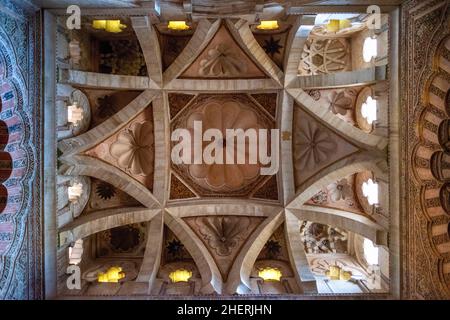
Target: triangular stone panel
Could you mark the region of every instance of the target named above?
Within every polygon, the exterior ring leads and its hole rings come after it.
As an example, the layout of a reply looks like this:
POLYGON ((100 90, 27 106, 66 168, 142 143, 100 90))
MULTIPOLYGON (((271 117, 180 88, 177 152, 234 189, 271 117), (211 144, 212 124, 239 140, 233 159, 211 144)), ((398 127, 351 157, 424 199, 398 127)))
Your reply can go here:
POLYGON ((251 59, 238 44, 231 34, 227 27, 223 24, 216 33, 210 42, 195 60, 183 73, 180 78, 200 79, 204 78, 211 79, 224 79, 247 78, 269 78, 251 59))
POLYGON ((293 132, 293 158, 295 177, 295 183, 297 187, 320 171, 359 150, 358 148, 337 134, 329 128, 322 124, 298 106, 296 105, 294 109, 293 132))
POLYGON ((199 217, 193 217, 185 218, 184 220, 196 234, 211 254, 215 261, 225 282, 227 280, 228 274, 234 262, 242 247, 251 235, 263 221, 264 217, 232 216, 201 216, 199 217))

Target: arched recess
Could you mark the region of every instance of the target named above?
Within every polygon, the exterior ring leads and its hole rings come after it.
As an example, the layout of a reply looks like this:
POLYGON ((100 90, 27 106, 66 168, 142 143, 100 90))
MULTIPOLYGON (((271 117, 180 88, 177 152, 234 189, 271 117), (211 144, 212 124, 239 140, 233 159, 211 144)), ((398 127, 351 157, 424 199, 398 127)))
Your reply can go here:
POLYGON ((315 118, 319 119, 331 129, 344 137, 349 141, 360 148, 369 149, 373 149, 384 150, 388 143, 388 140, 384 137, 369 134, 341 119, 332 113, 327 106, 317 102, 302 89, 287 89, 287 92, 292 96, 295 101, 309 112, 313 114, 315 118))
POLYGON ((285 72, 284 87, 291 87, 291 83, 297 79, 298 75, 298 67, 306 40, 307 40, 311 30, 314 25, 315 19, 315 15, 302 15, 304 16, 299 16, 293 25, 291 32, 288 39, 288 49, 286 53, 285 60, 285 72))
POLYGON ((8 195, 8 190, 4 185, 0 185, 0 214, 3 213, 7 205, 8 195))
POLYGON ((9 152, 1 151, 0 152, 0 183, 4 183, 6 181, 11 177, 13 169, 13 161, 12 156, 9 152))
POLYGON ((275 215, 280 212, 281 208, 279 206, 260 203, 256 201, 252 202, 247 200, 216 199, 212 200, 204 201, 200 204, 195 200, 191 202, 181 202, 172 206, 172 205, 167 209, 172 216, 182 218, 200 216, 213 216, 226 215, 231 213, 238 216, 244 216, 267 217, 275 215))
POLYGON ((290 200, 295 196, 295 177, 293 155, 293 130, 294 108, 293 98, 284 90, 282 94, 280 94, 281 98, 281 114, 278 121, 282 131, 281 146, 280 145, 282 157, 281 158, 281 166, 282 188, 283 204, 287 205, 290 200))
MULTIPOLYGON (((2 120, 0 120, 0 150, 4 150, 9 141, 9 132, 8 125, 2 120)), ((1 98, 0 101, 0 112, 2 111, 2 107, 1 98)))
POLYGON ((89 215, 85 215, 65 226, 59 231, 60 245, 61 246, 79 239, 83 239, 89 236, 102 231, 126 225, 149 221, 161 211, 158 209, 154 210, 140 207, 132 207, 130 208, 108 209, 90 213, 89 215))
POLYGON ((303 293, 317 293, 317 287, 316 280, 310 269, 309 263, 307 259, 303 243, 301 240, 299 219, 292 213, 288 210, 285 210, 285 227, 286 243, 291 263, 293 267, 295 276, 298 284, 303 293))
POLYGON ((56 188, 57 200, 56 206, 57 212, 57 225, 60 227, 72 221, 76 218, 80 216, 88 203, 91 191, 91 182, 89 177, 83 176, 57 176, 56 182, 57 184, 56 188), (77 192, 75 194, 69 194, 69 190, 77 192), (75 187, 75 190, 68 189, 75 187))
MULTIPOLYGON (((6 125, 9 137, 3 146, 9 155, 4 154, 3 159, 7 165, 4 175, 5 182, 0 188, 0 206, 5 207, 0 214, 5 228, 2 232, 2 243, 0 247, 0 299, 6 297, 23 299, 30 296, 28 291, 18 290, 32 279, 26 276, 27 272, 17 272, 18 268, 24 268, 24 270, 35 270, 33 266, 28 269, 28 264, 20 259, 25 241, 30 247, 30 251, 39 249, 34 240, 37 239, 36 227, 40 224, 39 217, 29 212, 34 204, 31 200, 35 191, 39 192, 39 186, 34 182, 36 166, 33 159, 37 159, 34 143, 37 139, 33 133, 36 122, 30 115, 35 107, 32 94, 33 90, 29 90, 30 81, 36 80, 33 76, 28 77, 28 59, 32 57, 33 53, 29 52, 19 57, 16 50, 17 46, 12 40, 13 35, 5 30, 2 23, 0 27, 0 61, 3 65, 3 71, 0 77, 0 84, 2 89, 7 91, 0 94, 2 111, 0 118, 6 125), (24 60, 26 64, 19 62, 24 60)), ((15 32, 13 36, 22 34, 22 30, 15 32)), ((34 257, 25 255, 30 259, 34 257)))
POLYGON ((160 207, 158 200, 153 195, 145 186, 128 175, 119 169, 98 159, 87 156, 76 155, 74 156, 60 158, 67 164, 64 164, 60 170, 60 174, 69 175, 77 175, 93 177, 104 181, 127 193, 148 208, 155 208, 160 207))
POLYGON ((72 92, 68 92, 66 96, 59 96, 56 100, 57 128, 57 134, 58 140, 67 139, 82 134, 88 130, 91 120, 91 108, 88 97, 81 91, 68 86, 67 85, 67 90, 72 92), (69 119, 69 110, 72 115, 73 119, 69 119))
POLYGON ((332 226, 359 234, 369 239, 374 243, 378 245, 387 245, 387 231, 371 220, 361 215, 341 210, 318 207, 308 205, 304 205, 299 209, 289 209, 289 211, 295 215, 299 219, 332 226))
POLYGON ((352 155, 339 161, 328 167, 319 174, 314 177, 314 179, 309 179, 297 189, 297 196, 286 206, 289 208, 298 208, 317 193, 321 188, 347 176, 362 171, 370 171, 374 172, 375 176, 388 182, 387 173, 384 169, 387 167, 385 158, 380 156, 375 156, 370 152, 360 152, 352 155))
POLYGON ((247 240, 234 262, 228 276, 228 281, 226 285, 226 293, 230 294, 241 293, 246 293, 251 290, 250 277, 255 262, 259 254, 270 237, 283 221, 283 214, 280 212, 265 219, 251 235, 247 240))
POLYGON ((213 258, 206 248, 197 237, 194 232, 181 218, 172 216, 167 210, 164 215, 164 222, 169 228, 185 246, 189 253, 190 253, 196 264, 202 277, 202 287, 201 292, 204 294, 209 294, 216 293, 221 294, 223 289, 223 280, 219 270, 213 258))

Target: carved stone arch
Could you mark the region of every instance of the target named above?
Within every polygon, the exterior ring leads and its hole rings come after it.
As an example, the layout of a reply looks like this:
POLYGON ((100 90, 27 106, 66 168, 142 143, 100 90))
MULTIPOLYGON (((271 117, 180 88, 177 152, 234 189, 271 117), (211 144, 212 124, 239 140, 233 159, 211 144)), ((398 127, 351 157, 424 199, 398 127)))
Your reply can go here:
POLYGON ((317 293, 317 287, 316 280, 310 269, 309 263, 307 259, 305 249, 302 244, 300 232, 300 221, 289 209, 285 209, 285 233, 287 246, 291 264, 294 268, 294 272, 297 282, 303 293, 317 293))
POLYGON ((329 167, 311 180, 308 181, 297 190, 297 195, 287 206, 287 208, 298 208, 317 193, 324 186, 326 186, 335 181, 343 178, 351 174, 363 171, 370 171, 374 172, 375 176, 388 182, 387 174, 384 170, 386 161, 381 157, 374 157, 369 153, 358 153, 341 160, 329 167))
POLYGON ((130 208, 109 209, 93 212, 88 215, 85 215, 65 226, 59 230, 60 240, 60 246, 61 246, 79 239, 83 239, 99 232, 115 228, 126 225, 143 222, 147 222, 161 211, 158 209, 151 209, 140 207, 132 207, 130 208))
POLYGON ((319 208, 309 205, 305 205, 298 209, 290 209, 290 211, 296 215, 300 220, 305 220, 335 227, 361 235, 369 239, 374 243, 380 245, 387 245, 387 231, 378 224, 367 218, 357 214, 341 210, 325 208, 319 208))
POLYGON ((251 235, 247 240, 233 264, 228 276, 228 281, 226 285, 226 292, 229 294, 242 293, 246 293, 251 290, 250 277, 254 264, 259 254, 269 238, 280 225, 283 221, 283 213, 279 213, 265 219, 251 235))
POLYGON ((436 180, 440 181, 445 182, 450 180, 450 155, 444 152, 440 151, 437 151, 432 154, 430 161, 430 168, 433 175, 436 180))
POLYGON ((138 17, 131 17, 132 25, 135 32, 143 53, 146 63, 149 78, 153 80, 158 86, 162 86, 162 74, 161 53, 159 43, 157 39, 158 36, 153 25, 151 23, 151 18, 147 16, 140 16, 138 17))
POLYGON ((160 203, 146 187, 119 169, 98 159, 86 156, 76 155, 74 156, 66 157, 61 159, 68 163, 61 170, 61 174, 70 175, 81 175, 93 177, 102 180, 127 193, 148 208, 153 208, 160 207, 160 203))
POLYGON ((326 106, 319 104, 310 97, 306 92, 301 89, 287 89, 287 90, 294 100, 304 108, 316 118, 321 119, 321 122, 325 124, 339 134, 358 147, 366 149, 377 149, 382 150, 388 145, 388 140, 384 137, 369 134, 339 118, 330 111, 326 106))
POLYGON ((213 258, 202 242, 198 238, 190 227, 180 218, 172 215, 166 211, 164 218, 165 223, 169 228, 185 246, 188 251, 194 260, 198 268, 202 278, 202 287, 201 292, 205 294, 222 293, 223 287, 223 280, 220 272, 213 258))
MULTIPOLYGON (((37 225, 29 225, 30 212, 35 204, 31 201, 33 190, 40 189, 34 184, 36 167, 35 161, 38 157, 34 145, 35 137, 33 133, 36 123, 29 114, 35 111, 34 98, 27 95, 33 92, 29 86, 35 81, 32 76, 28 77, 28 59, 35 54, 28 52, 22 56, 18 54, 12 39, 13 35, 5 31, 2 24, 0 28, 0 53, 6 68, 3 76, 0 81, 7 84, 11 89, 13 97, 12 103, 7 103, 2 99, 2 115, 1 120, 7 125, 9 134, 13 125, 16 129, 17 134, 9 136, 5 150, 8 150, 9 155, 3 154, 11 160, 11 174, 15 179, 8 179, 5 184, 0 186, 2 200, 6 205, 0 214, 7 213, 11 224, 11 229, 2 235, 8 239, 0 251, 0 282, 1 286, 0 297, 27 297, 27 290, 23 288, 32 279, 17 274, 18 267, 30 270, 19 258, 19 254, 24 254, 20 257, 35 257, 30 255, 31 250, 39 250, 36 245, 40 240, 36 231, 37 225), (23 245, 24 241, 34 248, 26 252, 23 245), (11 202, 12 197, 17 200, 11 202)), ((25 36, 20 29, 15 35, 25 36)))
POLYGON ((406 245, 407 251, 402 270, 405 274, 403 279, 412 289, 407 298, 420 296, 433 299, 449 297, 450 271, 448 257, 450 242, 447 235, 448 205, 446 181, 448 177, 446 146, 447 142, 445 131, 446 124, 441 124, 450 116, 447 109, 448 77, 448 54, 450 50, 450 38, 448 30, 449 16, 449 5, 447 1, 436 1, 432 10, 423 8, 415 11, 414 2, 409 3, 403 8, 402 17, 406 30, 413 31, 405 45, 404 62, 401 70, 405 75, 402 79, 402 91, 404 95, 402 112, 409 112, 404 121, 405 142, 404 155, 413 154, 412 161, 405 166, 407 196, 405 214, 401 215, 405 222, 405 229, 414 230, 407 238, 406 245), (425 34, 415 33, 425 27, 429 29, 425 34), (409 73, 410 68, 415 69, 414 74, 409 73), (421 61, 418 65, 414 61, 421 61))

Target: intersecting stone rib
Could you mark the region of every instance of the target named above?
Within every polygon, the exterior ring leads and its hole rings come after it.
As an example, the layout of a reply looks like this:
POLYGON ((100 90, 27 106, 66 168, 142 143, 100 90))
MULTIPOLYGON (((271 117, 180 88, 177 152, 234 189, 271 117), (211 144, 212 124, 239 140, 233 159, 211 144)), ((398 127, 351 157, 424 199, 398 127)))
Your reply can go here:
POLYGON ((322 88, 331 88, 347 86, 366 85, 377 83, 375 82, 386 80, 387 73, 387 69, 386 65, 382 65, 365 69, 353 71, 326 74, 307 76, 298 76, 289 83, 287 87, 290 88, 301 88, 305 89, 322 88))
POLYGON ((369 239, 378 245, 386 245, 387 237, 387 231, 377 224, 368 218, 358 214, 346 211, 336 209, 320 207, 308 205, 304 205, 299 209, 289 209, 300 221, 308 221, 328 225, 335 227, 361 235, 369 239))
POLYGON ((146 63, 148 74, 150 78, 159 86, 162 86, 162 64, 161 53, 159 45, 158 37, 154 29, 148 16, 141 16, 137 17, 131 17, 132 25, 134 29, 142 50, 146 63))
MULTIPOLYGON (((229 294, 237 293, 239 288, 242 288, 243 284, 246 288, 247 293, 251 291, 250 277, 253 267, 258 256, 266 243, 275 231, 281 224, 283 221, 283 215, 281 212, 270 217, 263 221, 247 240, 235 260, 228 276, 228 282, 226 286, 226 292, 229 294)), ((246 293, 244 292, 238 292, 241 293, 246 293)))
POLYGON ((127 207, 129 208, 108 209, 90 213, 90 214, 82 216, 65 226, 60 231, 60 235, 68 234, 70 239, 74 241, 85 238, 96 233, 110 229, 131 224, 145 222, 150 220, 161 210, 155 210, 139 207, 127 207))
POLYGON ((286 205, 289 199, 293 198, 295 194, 294 169, 293 158, 293 146, 292 142, 293 130, 293 98, 284 90, 282 94, 280 122, 281 121, 281 154, 283 155, 281 158, 282 194, 283 198, 283 204, 286 205))
POLYGON ((154 131, 154 142, 155 150, 154 154, 155 158, 154 161, 153 194, 158 201, 163 204, 166 200, 165 198, 166 194, 165 194, 168 187, 168 180, 170 177, 169 169, 170 153, 170 149, 167 143, 167 138, 170 134, 169 131, 168 114, 166 114, 166 110, 164 105, 165 97, 159 94, 152 102, 153 109, 154 131))
POLYGON ((366 171, 372 171, 376 177, 382 177, 386 176, 386 172, 383 172, 380 168, 379 162, 386 162, 386 159, 374 156, 371 152, 358 152, 347 157, 335 163, 328 167, 319 174, 314 176, 314 179, 309 179, 304 183, 296 188, 297 194, 287 206, 287 208, 299 208, 307 201, 323 188, 336 181, 355 173, 366 171))
POLYGON ((194 260, 202 278, 202 287, 201 292, 204 294, 222 293, 223 281, 219 270, 213 258, 205 246, 190 227, 180 218, 175 217, 166 211, 164 217, 164 222, 183 244, 194 260))
POLYGON ((98 159, 92 157, 80 155, 72 155, 67 157, 63 157, 60 159, 68 164, 68 168, 61 174, 88 176, 103 180, 128 194, 148 208, 157 208, 162 206, 153 195, 145 186, 119 169, 98 159))
POLYGON ((310 269, 309 263, 307 259, 303 244, 300 235, 300 226, 298 218, 288 210, 285 210, 285 231, 286 243, 289 255, 296 279, 299 286, 303 293, 317 293, 317 287, 316 280, 310 269))
POLYGON ((157 89, 159 88, 150 78, 138 76, 117 75, 89 72, 74 70, 64 69, 60 71, 60 78, 59 83, 69 84, 75 87, 99 89, 135 90, 157 89))
POLYGON ((161 258, 163 243, 163 232, 164 226, 163 215, 160 211, 149 223, 147 230, 147 241, 144 256, 136 282, 144 282, 149 283, 148 292, 151 292, 155 280, 159 269, 161 258))
POLYGON ((306 42, 309 35, 310 31, 314 25, 315 16, 306 15, 297 17, 288 36, 287 45, 285 56, 285 74, 284 85, 286 86, 290 85, 293 81, 297 79, 299 65, 305 42, 306 42))

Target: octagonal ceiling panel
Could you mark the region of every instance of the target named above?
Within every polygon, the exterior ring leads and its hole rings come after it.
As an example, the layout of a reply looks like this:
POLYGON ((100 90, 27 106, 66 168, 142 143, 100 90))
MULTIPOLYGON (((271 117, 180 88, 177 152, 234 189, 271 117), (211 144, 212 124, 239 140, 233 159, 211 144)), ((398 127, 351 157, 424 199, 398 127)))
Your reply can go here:
MULTIPOLYGON (((186 108, 179 114, 172 124, 172 131, 179 128, 188 129, 193 137, 193 121, 202 121, 203 131, 212 128, 219 129, 225 138, 226 129, 272 129, 274 125, 273 120, 270 115, 246 94, 224 94, 220 95, 200 95, 186 108)), ((268 177, 260 175, 261 164, 248 164, 248 152, 247 154, 246 164, 192 164, 172 165, 173 170, 198 194, 202 196, 247 196, 268 177)), ((224 158, 226 155, 226 138, 222 143, 224 158)), ((250 144, 246 139, 246 151, 250 144)), ((203 143, 204 150, 209 143, 203 143)))
POLYGON ((225 78, 229 79, 238 78, 269 78, 251 59, 238 44, 224 23, 222 25, 216 33, 213 38, 192 64, 184 71, 180 78, 225 78))

